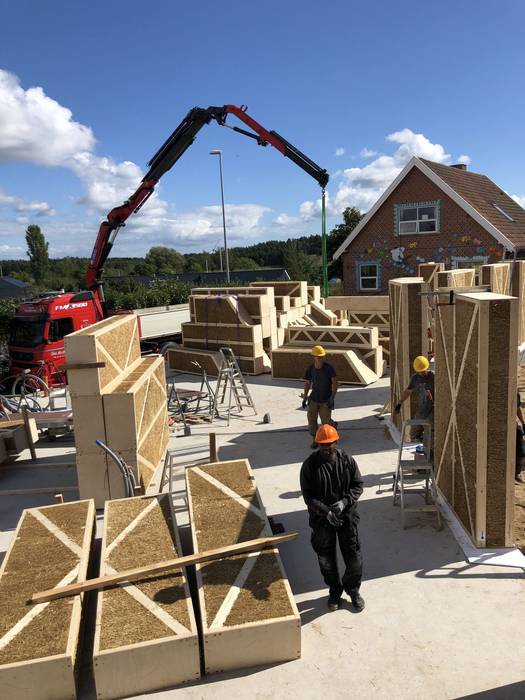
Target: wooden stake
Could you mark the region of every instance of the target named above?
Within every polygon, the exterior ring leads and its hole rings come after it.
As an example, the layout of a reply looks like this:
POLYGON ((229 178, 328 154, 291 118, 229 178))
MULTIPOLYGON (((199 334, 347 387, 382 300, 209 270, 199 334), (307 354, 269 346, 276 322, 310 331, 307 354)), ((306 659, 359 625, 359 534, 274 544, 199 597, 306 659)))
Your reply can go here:
POLYGON ((31 433, 31 429, 29 424, 28 411, 27 406, 22 406, 21 410, 23 418, 25 433, 32 460, 36 460, 37 458, 36 451, 31 433))
POLYGON ((210 456, 209 458, 211 463, 217 462, 216 438, 216 433, 212 432, 210 433, 209 434, 209 448, 210 456))
POLYGON ((282 535, 263 537, 228 546, 206 551, 202 553, 185 556, 148 566, 132 569, 107 576, 89 579, 84 582, 63 586, 34 594, 27 603, 40 603, 75 595, 91 590, 104 588, 119 583, 142 579, 153 574, 161 573, 171 570, 220 559, 239 554, 257 551, 267 548, 272 548, 277 545, 298 538, 298 532, 293 532, 282 535))

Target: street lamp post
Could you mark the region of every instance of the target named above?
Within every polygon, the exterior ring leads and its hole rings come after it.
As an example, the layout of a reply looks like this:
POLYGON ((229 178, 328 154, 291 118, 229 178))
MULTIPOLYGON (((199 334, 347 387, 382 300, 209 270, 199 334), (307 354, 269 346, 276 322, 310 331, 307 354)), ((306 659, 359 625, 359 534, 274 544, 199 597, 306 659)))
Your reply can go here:
POLYGON ((223 223, 224 245, 224 253, 226 273, 226 279, 227 283, 230 283, 230 274, 227 241, 225 218, 224 192, 223 183, 222 156, 222 150, 215 149, 209 152, 212 155, 219 155, 220 175, 221 192, 222 214, 223 223))

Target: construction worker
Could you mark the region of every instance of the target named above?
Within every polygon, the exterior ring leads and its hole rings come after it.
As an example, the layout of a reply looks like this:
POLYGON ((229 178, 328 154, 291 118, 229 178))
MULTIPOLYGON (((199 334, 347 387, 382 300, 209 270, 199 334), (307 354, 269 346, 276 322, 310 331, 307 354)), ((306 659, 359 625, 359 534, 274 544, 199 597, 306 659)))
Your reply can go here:
POLYGON ((516 436, 515 474, 515 481, 521 483, 525 483, 525 481, 521 474, 523 464, 525 455, 523 440, 525 432, 525 417, 519 391, 517 393, 517 413, 516 436))
MULTIPOLYGON (((322 424, 331 422, 331 413, 334 408, 334 402, 338 387, 335 369, 325 361, 326 352, 322 346, 316 345, 310 350, 315 362, 306 369, 304 378, 305 382, 302 398, 302 408, 308 407, 307 415, 310 433, 314 439, 318 427, 318 414, 322 424), (308 395, 311 387, 310 397, 308 395)), ((315 450, 317 446, 315 438, 310 448, 315 450)))
POLYGON ((342 594, 344 590, 350 597, 355 611, 360 612, 364 609, 365 603, 359 592, 362 576, 362 559, 358 531, 359 516, 357 510, 357 502, 363 491, 363 481, 356 461, 342 450, 337 448, 339 437, 337 430, 331 424, 323 424, 317 431, 315 438, 319 448, 306 459, 301 468, 300 477, 301 491, 309 513, 309 523, 312 530, 311 543, 314 550, 317 555, 322 576, 329 589, 328 607, 331 612, 342 607, 342 594), (336 545, 337 540, 346 568, 341 580, 338 571, 336 545))
MULTIPOLYGON (((435 376, 433 371, 429 369, 429 360, 424 356, 419 356, 414 359, 413 366, 415 371, 410 380, 408 387, 402 392, 399 402, 395 407, 395 412, 400 413, 402 403, 408 398, 415 394, 416 400, 415 419, 429 420, 433 427, 434 411, 434 382, 435 376)), ((424 426, 414 426, 412 433, 412 439, 422 441, 424 434, 424 426)))

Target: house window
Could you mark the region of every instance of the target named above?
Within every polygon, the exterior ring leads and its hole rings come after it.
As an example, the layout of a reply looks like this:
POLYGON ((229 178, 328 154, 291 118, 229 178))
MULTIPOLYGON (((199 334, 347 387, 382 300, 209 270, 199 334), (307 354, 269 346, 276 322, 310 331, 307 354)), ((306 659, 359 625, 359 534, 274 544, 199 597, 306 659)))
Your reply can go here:
POLYGON ((359 291, 378 291, 380 288, 380 265, 379 261, 357 261, 357 287, 359 291))
POLYGON ((63 339, 65 335, 73 332, 73 322, 72 318, 62 318, 51 321, 49 330, 49 334, 48 338, 50 343, 59 341, 63 339))
POLYGON ((494 208, 506 218, 510 221, 514 221, 514 219, 501 207, 503 206, 498 205, 495 203, 493 203, 494 208))
POLYGON ((475 269, 475 283, 476 285, 480 284, 481 266, 488 263, 488 256, 460 257, 453 256, 451 259, 451 263, 452 269, 475 269))
POLYGON ((415 234, 434 233, 439 231, 439 201, 425 202, 395 205, 394 209, 395 221, 395 229, 398 235, 408 235, 415 234))

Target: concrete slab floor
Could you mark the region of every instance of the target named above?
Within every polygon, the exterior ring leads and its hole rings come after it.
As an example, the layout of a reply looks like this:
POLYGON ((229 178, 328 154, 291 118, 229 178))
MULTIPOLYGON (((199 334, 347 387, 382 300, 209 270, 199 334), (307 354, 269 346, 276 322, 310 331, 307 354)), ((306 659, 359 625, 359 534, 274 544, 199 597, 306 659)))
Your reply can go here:
MULTIPOLYGON (((175 489, 183 489, 183 464, 208 458, 208 431, 216 431, 220 460, 248 457, 268 512, 289 531, 298 530, 300 538, 281 547, 281 554, 302 618, 302 659, 288 663, 205 677, 195 684, 136 697, 158 700, 225 698, 324 698, 414 698, 445 699, 465 697, 488 698, 525 698, 525 657, 522 651, 525 576, 513 569, 466 565, 462 552, 448 530, 435 531, 435 517, 429 514, 411 515, 411 528, 401 530, 399 509, 392 507, 391 476, 396 460, 396 447, 376 416, 388 395, 388 377, 369 387, 342 387, 338 394, 334 419, 338 420, 342 447, 356 458, 365 479, 365 491, 360 502, 360 533, 364 558, 363 596, 367 607, 361 614, 353 614, 349 605, 332 614, 326 611, 326 591, 310 544, 306 510, 299 491, 299 468, 309 451, 310 438, 306 430, 306 413, 300 407, 301 382, 274 380, 267 375, 247 379, 259 415, 232 419, 230 429, 218 420, 211 426, 192 426, 192 435, 171 440, 178 466, 175 489), (263 414, 270 413, 271 424, 262 424, 263 414)), ((96 695, 85 663, 80 700, 95 700, 96 695)), ((198 379, 187 376, 176 384, 182 387, 198 386, 198 379)), ((188 537, 184 514, 180 518, 184 542, 188 537)))

